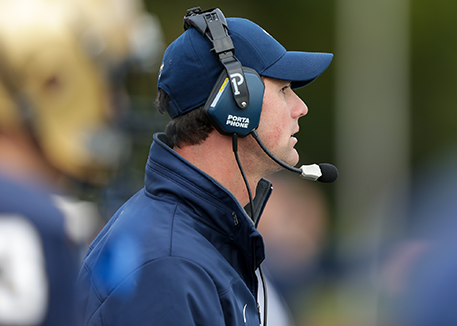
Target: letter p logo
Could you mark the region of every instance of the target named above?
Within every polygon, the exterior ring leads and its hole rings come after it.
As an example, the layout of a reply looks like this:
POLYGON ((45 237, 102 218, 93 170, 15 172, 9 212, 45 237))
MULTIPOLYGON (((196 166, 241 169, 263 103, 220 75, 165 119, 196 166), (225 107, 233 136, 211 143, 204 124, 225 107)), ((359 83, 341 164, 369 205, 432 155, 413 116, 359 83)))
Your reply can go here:
POLYGON ((238 73, 235 73, 230 75, 230 79, 232 83, 234 92, 234 95, 239 95, 240 93, 238 87, 240 85, 244 83, 244 79, 242 74, 238 73), (239 78, 239 81, 237 81, 237 78, 239 78))

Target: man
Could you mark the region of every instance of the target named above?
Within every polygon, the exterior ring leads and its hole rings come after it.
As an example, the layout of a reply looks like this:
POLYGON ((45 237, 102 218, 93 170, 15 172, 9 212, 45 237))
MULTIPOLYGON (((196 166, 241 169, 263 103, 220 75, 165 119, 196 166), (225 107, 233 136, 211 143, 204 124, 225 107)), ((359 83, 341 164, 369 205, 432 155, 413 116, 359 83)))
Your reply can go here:
POLYGON ((80 263, 78 246, 87 247, 86 240, 94 230, 90 228, 91 218, 97 216, 94 206, 78 199, 78 184, 104 185, 119 162, 117 153, 122 153, 117 144, 121 138, 114 128, 115 108, 108 104, 112 96, 113 70, 119 70, 131 56, 132 47, 126 43, 127 36, 120 37, 119 29, 131 35, 133 22, 141 12, 132 0, 125 1, 125 11, 116 16, 112 14, 113 1, 94 1, 2 0, 0 4, 0 325, 75 325, 74 302, 74 285, 80 263), (102 18, 107 12, 111 13, 101 27, 102 18))
POLYGON ((168 113, 172 118, 164 133, 155 134, 146 168, 145 187, 122 206, 90 246, 79 276, 78 286, 85 325, 259 325, 261 317, 258 310, 257 297, 258 284, 255 272, 264 258, 264 246, 256 225, 271 190, 270 183, 262 177, 280 169, 279 165, 271 160, 250 134, 257 132, 267 148, 280 159, 291 165, 297 164, 299 158, 294 146, 297 141, 293 135, 299 131, 298 119, 309 110, 291 88, 306 85, 320 75, 330 63, 332 54, 288 52, 264 30, 248 20, 237 18, 225 19, 219 10, 203 12, 193 8, 185 19, 186 31, 167 48, 159 75, 157 104, 159 111, 168 113), (217 114, 207 113, 215 107, 223 111, 234 105, 236 96, 243 91, 243 82, 255 77, 257 73, 261 76, 249 86, 249 99, 243 98, 240 103, 247 111, 224 115, 217 124, 217 114), (257 119, 250 109, 260 94, 260 124, 243 134, 245 128, 257 119), (224 128, 240 128, 240 136, 224 128), (259 83, 265 87, 256 95, 259 83), (244 68, 242 72, 236 62, 240 62, 244 68), (221 74, 220 84, 216 82, 221 74))

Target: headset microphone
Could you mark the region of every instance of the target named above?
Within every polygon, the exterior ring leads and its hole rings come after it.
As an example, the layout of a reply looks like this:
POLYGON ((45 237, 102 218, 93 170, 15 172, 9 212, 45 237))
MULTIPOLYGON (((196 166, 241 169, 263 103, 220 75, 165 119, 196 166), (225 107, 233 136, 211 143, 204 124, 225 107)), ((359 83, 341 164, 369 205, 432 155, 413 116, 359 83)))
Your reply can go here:
POLYGON ((315 181, 319 181, 325 183, 330 183, 335 181, 338 177, 338 172, 337 168, 333 165, 326 163, 306 165, 303 165, 299 168, 291 166, 284 162, 280 160, 269 151, 260 139, 256 130, 252 130, 251 134, 265 153, 273 160, 278 164, 284 168, 290 171, 300 174, 301 177, 305 179, 315 181))

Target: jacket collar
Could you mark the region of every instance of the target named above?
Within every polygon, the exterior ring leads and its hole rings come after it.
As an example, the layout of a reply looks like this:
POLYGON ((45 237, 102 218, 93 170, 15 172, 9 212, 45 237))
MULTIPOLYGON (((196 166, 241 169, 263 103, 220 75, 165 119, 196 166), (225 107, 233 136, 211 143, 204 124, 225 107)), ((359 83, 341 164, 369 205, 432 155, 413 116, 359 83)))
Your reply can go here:
MULTIPOLYGON (((250 212, 250 207, 242 208, 238 201, 228 190, 212 177, 196 167, 174 151, 167 145, 168 141, 164 133, 156 133, 150 151, 146 168, 145 183, 145 189, 149 194, 178 203, 184 203, 189 210, 189 215, 194 215, 204 219, 204 223, 210 223, 247 250, 254 244, 256 266, 264 259, 264 252, 262 239, 255 227, 271 193, 271 182, 263 178, 259 183, 253 203, 255 217, 251 219, 246 212, 250 212), (239 242, 255 240, 256 244, 241 243, 239 242), (262 242, 261 246, 258 241, 262 242)), ((248 254, 252 255, 252 251, 248 254)))

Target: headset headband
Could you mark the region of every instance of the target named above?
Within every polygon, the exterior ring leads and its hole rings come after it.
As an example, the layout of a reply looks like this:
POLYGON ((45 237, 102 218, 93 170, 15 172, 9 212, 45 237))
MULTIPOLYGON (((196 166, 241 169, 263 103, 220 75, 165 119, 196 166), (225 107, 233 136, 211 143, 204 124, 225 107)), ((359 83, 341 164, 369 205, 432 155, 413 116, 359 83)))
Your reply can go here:
POLYGON ((211 9, 202 12, 200 7, 196 7, 187 10, 187 14, 184 18, 184 31, 191 27, 195 28, 213 44, 213 50, 217 57, 224 67, 230 79, 231 88, 233 97, 238 107, 243 109, 249 106, 249 94, 245 78, 241 63, 237 59, 234 54, 234 46, 231 38, 228 34, 228 28, 225 17, 219 8, 211 9))

